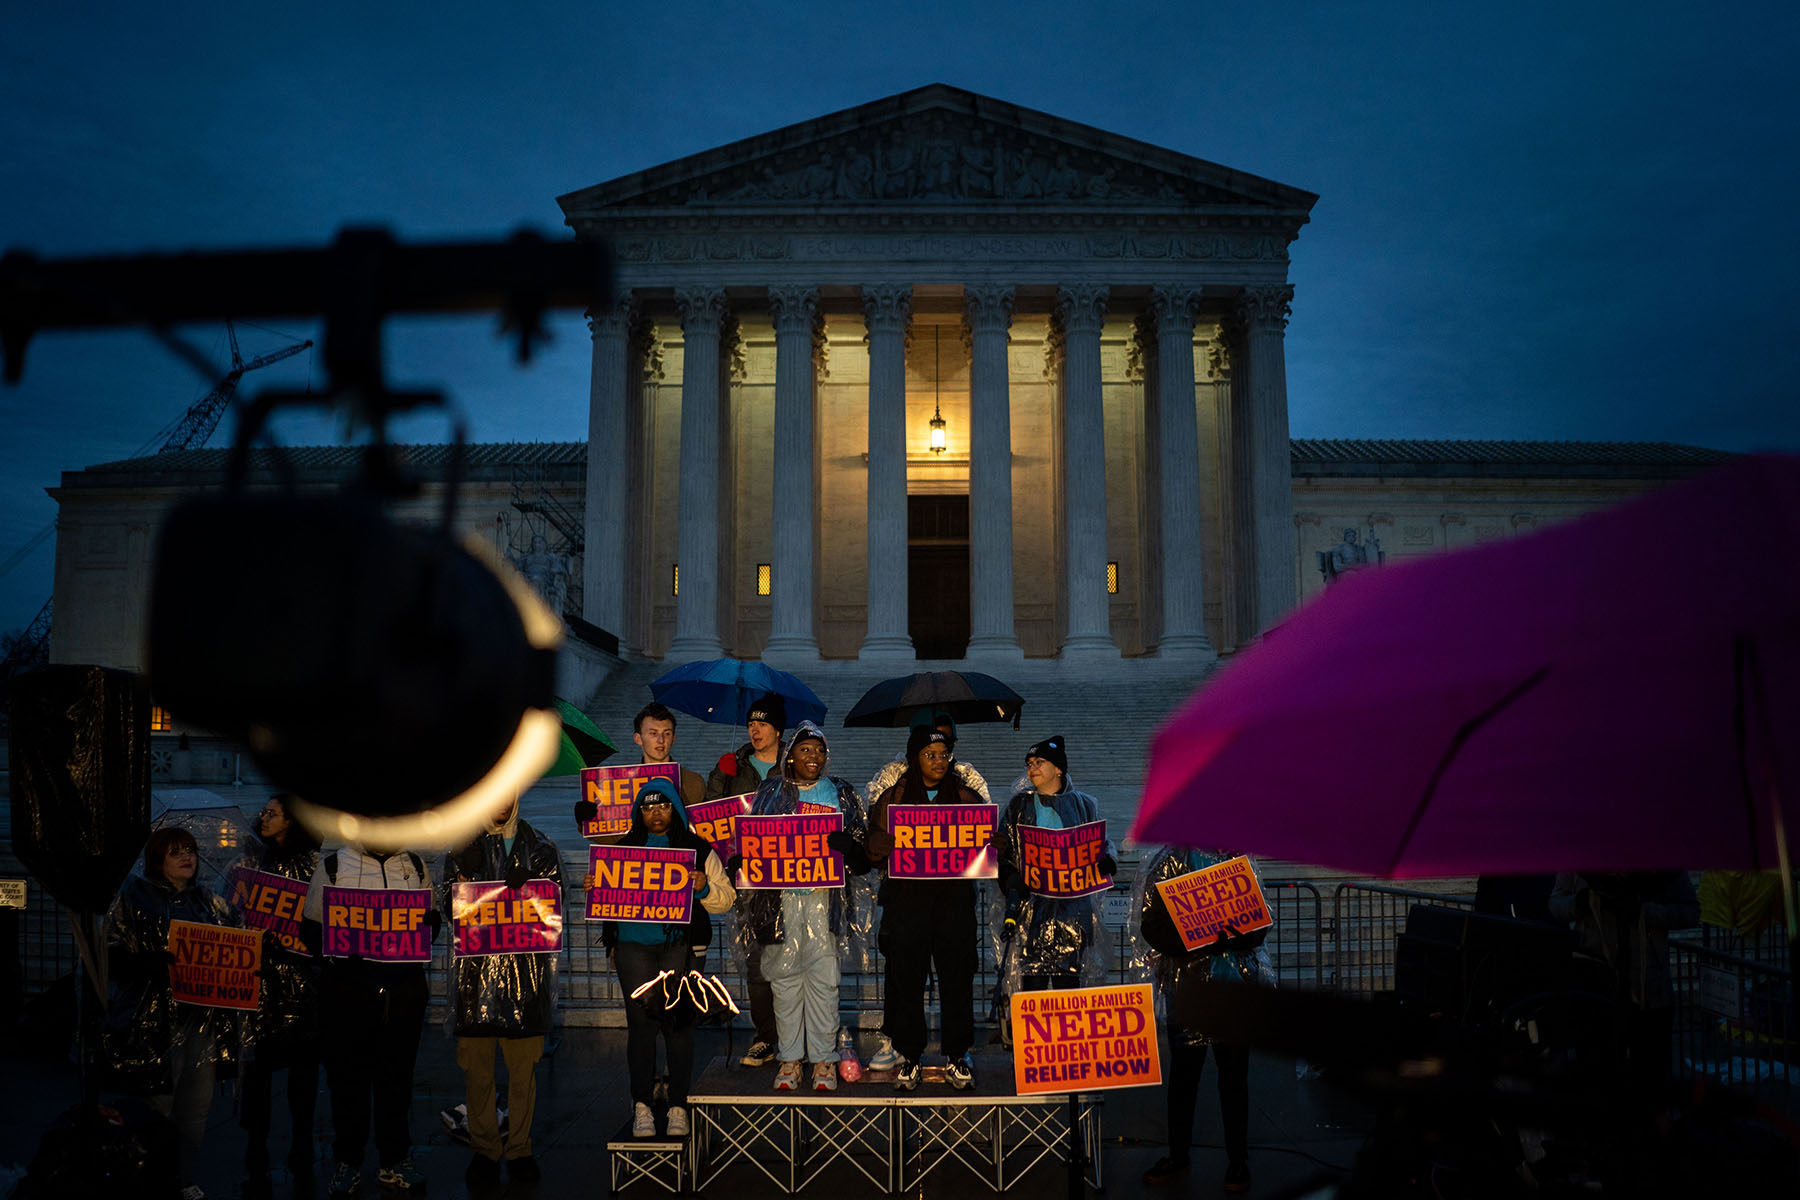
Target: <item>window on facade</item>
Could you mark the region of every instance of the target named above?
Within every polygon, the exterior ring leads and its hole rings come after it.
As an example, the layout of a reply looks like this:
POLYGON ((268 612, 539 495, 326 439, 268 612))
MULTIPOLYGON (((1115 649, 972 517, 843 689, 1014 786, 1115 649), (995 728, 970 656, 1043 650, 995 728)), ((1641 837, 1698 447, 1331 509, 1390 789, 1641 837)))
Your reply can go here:
POLYGON ((672 564, 671 589, 671 595, 678 596, 679 592, 679 564, 672 564))
POLYGON ((756 595, 761 596, 770 596, 772 591, 771 564, 759 562, 756 566, 756 595))
POLYGON ((152 705, 150 720, 150 731, 155 732, 167 732, 172 731, 172 715, 167 709, 159 705, 152 705))
POLYGON ((1119 582, 1119 564, 1115 561, 1108 561, 1106 568, 1106 586, 1108 594, 1117 595, 1119 582))

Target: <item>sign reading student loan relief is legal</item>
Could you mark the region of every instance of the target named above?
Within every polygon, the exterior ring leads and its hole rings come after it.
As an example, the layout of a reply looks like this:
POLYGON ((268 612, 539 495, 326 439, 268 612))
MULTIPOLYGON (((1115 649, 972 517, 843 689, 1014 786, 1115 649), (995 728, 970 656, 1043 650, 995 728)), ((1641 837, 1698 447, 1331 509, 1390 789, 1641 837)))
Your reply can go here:
POLYGON ((741 889, 818 888, 842 888, 846 878, 842 856, 828 845, 828 835, 842 828, 842 814, 835 810, 824 812, 800 813, 785 815, 746 815, 737 819, 740 868, 734 886, 741 889))
POLYGON ((173 1000, 193 1005, 240 1010, 255 1010, 260 1003, 262 931, 171 919, 167 947, 174 960, 168 969, 173 1000))
POLYGON ((431 889, 365 889, 328 886, 323 889, 324 954, 329 957, 359 956, 373 962, 430 962, 432 932, 425 919, 432 906, 431 889))
POLYGON ((1111 987, 1015 992, 1011 997, 1016 1092, 1022 1095, 1055 1092, 1065 1093, 1161 1085, 1161 1072, 1151 985, 1140 984, 1111 987))
POLYGON ((1228 924, 1242 935, 1272 926, 1273 918, 1247 856, 1239 856, 1203 869, 1160 882, 1156 885, 1186 947, 1192 951, 1214 941, 1228 924))
POLYGON ((599 921, 686 924, 692 916, 694 850, 667 847, 591 845, 589 872, 593 884, 587 892, 587 919, 599 921))
POLYGON ((631 765, 585 768, 580 773, 582 799, 597 805, 595 819, 581 823, 581 834, 585 839, 609 841, 623 836, 631 828, 633 807, 638 793, 644 783, 653 778, 667 778, 679 791, 680 769, 677 763, 646 763, 631 765))
POLYGON ((921 880, 997 878, 999 862, 992 842, 998 809, 994 804, 892 805, 887 809, 893 845, 887 864, 890 878, 921 880))
POLYGON ((754 792, 695 804, 688 809, 689 829, 710 843, 722 862, 727 861, 736 854, 736 821, 749 813, 754 799, 754 792))
POLYGON ((1019 873, 1027 891, 1050 899, 1074 899, 1111 889, 1113 877, 1101 873, 1098 864, 1105 850, 1105 820, 1100 820, 1070 827, 1052 829, 1026 825, 1017 826, 1019 873))
POLYGON ((552 879, 532 879, 515 890, 502 881, 474 881, 453 883, 451 890, 451 913, 453 925, 453 951, 456 958, 500 954, 553 953, 562 949, 563 919, 560 885, 552 879))

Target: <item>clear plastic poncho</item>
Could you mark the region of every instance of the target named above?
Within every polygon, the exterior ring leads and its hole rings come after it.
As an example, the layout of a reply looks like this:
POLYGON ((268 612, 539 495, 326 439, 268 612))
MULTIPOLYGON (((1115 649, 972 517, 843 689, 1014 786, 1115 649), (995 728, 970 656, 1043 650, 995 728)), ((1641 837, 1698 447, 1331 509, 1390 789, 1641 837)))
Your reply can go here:
MULTIPOLYGON (((454 1036, 519 1038, 546 1035, 552 1030, 560 953, 511 953, 455 957, 453 948, 446 1027, 454 1036)), ((443 912, 450 914, 450 886, 460 882, 502 881, 516 887, 531 879, 551 880, 562 891, 561 861, 557 846, 529 824, 517 818, 516 810, 507 825, 486 830, 467 846, 446 856, 441 897, 443 912), (505 829, 513 830, 513 844, 509 854, 503 838, 505 829)))
MULTIPOLYGON (((1012 799, 1001 812, 996 839, 999 855, 999 886, 988 891, 988 925, 1002 994, 1020 991, 1023 976, 1049 977, 1053 986, 1098 986, 1104 983, 1114 960, 1115 945, 1103 919, 1105 892, 1072 899, 1050 898, 1026 891, 1017 866, 1018 826, 1044 823, 1036 815, 1040 803, 1054 810, 1062 829, 1101 820, 1097 800, 1075 788, 1066 774, 1063 789, 1053 796, 1040 796, 1023 777, 1015 786, 1012 799), (1016 931, 1010 939, 1004 938, 1005 918, 1010 913, 1017 919, 1016 931)), ((1116 859, 1116 847, 1109 836, 1103 853, 1116 859)))

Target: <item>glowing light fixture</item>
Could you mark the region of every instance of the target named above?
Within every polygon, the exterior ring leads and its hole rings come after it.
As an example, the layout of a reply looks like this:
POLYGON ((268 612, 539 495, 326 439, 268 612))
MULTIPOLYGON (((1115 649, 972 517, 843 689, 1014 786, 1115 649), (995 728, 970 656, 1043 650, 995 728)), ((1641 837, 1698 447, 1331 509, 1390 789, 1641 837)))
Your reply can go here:
POLYGON ((930 431, 930 450, 934 453, 943 453, 947 447, 946 423, 942 417, 939 396, 940 377, 939 372, 939 345, 941 328, 934 326, 934 416, 929 423, 930 431))

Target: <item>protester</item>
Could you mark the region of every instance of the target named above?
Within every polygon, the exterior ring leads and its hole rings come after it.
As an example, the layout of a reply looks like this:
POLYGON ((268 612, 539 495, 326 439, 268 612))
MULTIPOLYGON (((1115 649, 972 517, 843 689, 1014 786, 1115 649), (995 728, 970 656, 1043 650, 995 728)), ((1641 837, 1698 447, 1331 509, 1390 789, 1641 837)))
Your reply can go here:
MULTIPOLYGON (((1101 984, 1109 962, 1102 920, 1103 892, 1075 899, 1056 899, 1030 893, 1020 872, 1019 828, 1067 829, 1101 820, 1097 801, 1068 782, 1065 739, 1058 735, 1035 744, 1026 751, 1026 777, 1020 780, 1003 814, 996 838, 999 857, 999 897, 1005 908, 990 921, 1003 945, 998 953, 1000 994, 1101 984)), ((1113 844, 1108 838, 1097 864, 1099 875, 1110 876, 1117 870, 1113 844)))
MULTIPOLYGON (((454 959, 451 972, 451 1016, 457 1041, 457 1063, 464 1073, 467 1122, 472 1155, 464 1176, 472 1188, 498 1183, 502 1158, 510 1180, 535 1184, 541 1177, 531 1138, 536 1095, 535 1071, 553 1020, 558 953, 472 955, 454 959), (509 1128, 503 1140, 496 1113, 495 1053, 506 1067, 509 1128)), ((501 881, 514 890, 535 879, 553 881, 560 898, 563 879, 557 847, 518 815, 517 794, 495 812, 486 829, 464 848, 447 856, 444 870, 447 911, 450 888, 461 882, 501 881)))
MULTIPOLYGON (((748 929, 746 954, 760 959, 762 973, 773 989, 780 1063, 774 1084, 777 1091, 800 1089, 804 1065, 810 1061, 813 1090, 833 1092, 838 1088, 838 1013, 839 957, 845 950, 851 929, 847 887, 746 890, 743 925, 748 929)), ((822 730, 808 720, 798 724, 779 773, 768 778, 755 795, 753 815, 777 815, 834 810, 842 815, 842 828, 827 837, 828 846, 843 856, 847 873, 864 874, 871 868, 866 852, 867 822, 863 798, 848 781, 828 774, 828 746, 822 730)))
POLYGON ((633 1108, 632 1137, 649 1138, 656 1135, 654 1111, 656 1036, 662 1034, 668 1063, 666 1136, 683 1138, 688 1134, 687 1092, 693 1076, 693 1038, 691 1026, 667 1011, 653 1014, 629 997, 642 985, 668 970, 684 976, 691 968, 691 946, 708 944, 711 939, 711 915, 729 910, 736 894, 710 843, 689 830, 685 808, 672 782, 660 777, 645 781, 634 801, 632 827, 617 844, 690 849, 694 852, 692 919, 687 923, 605 922, 601 934, 626 999, 628 1071, 633 1108))
MULTIPOLYGON (((1222 851, 1170 848, 1148 859, 1135 888, 1142 956, 1166 1006, 1179 989, 1192 986, 1275 985, 1276 975, 1263 941, 1266 930, 1234 937, 1229 931, 1197 951, 1188 952, 1155 885, 1236 857, 1222 851)), ((1228 1163, 1222 1186, 1228 1192, 1248 1191, 1252 1181, 1248 1162, 1249 1048, 1245 1044, 1212 1039, 1203 1031, 1182 1026, 1171 1018, 1166 1029, 1170 1066, 1166 1087, 1168 1151, 1142 1175, 1145 1184, 1160 1185, 1188 1175, 1198 1089, 1210 1044, 1216 1058, 1221 1121, 1228 1163)))
MULTIPOLYGON (((901 1057, 895 1080, 896 1090, 916 1090, 921 1078, 920 1060, 926 1044, 924 994, 928 975, 935 966, 942 1019, 942 1050, 949 1059, 945 1077, 957 1090, 974 1087, 973 1063, 969 1053, 974 1039, 973 982, 977 958, 974 880, 907 880, 887 878, 882 886, 885 899, 881 931, 882 951, 886 959, 884 1029, 901 1057)), ((894 804, 980 804, 982 799, 974 790, 949 778, 952 754, 949 736, 933 727, 913 728, 907 743, 907 766, 899 781, 882 792, 871 813, 866 848, 871 861, 884 862, 894 848, 887 811, 894 804)))
MULTIPOLYGON (((360 1168, 372 1130, 379 1162, 378 1179, 382 1188, 402 1192, 423 1192, 426 1180, 412 1161, 408 1114, 412 1097, 414 1068, 428 1000, 424 963, 384 962, 351 957, 325 957, 321 968, 319 1010, 322 1047, 331 1102, 335 1166, 328 1190, 333 1198, 354 1195, 360 1187, 360 1168)), ((304 909, 307 937, 318 940, 324 916, 324 891, 328 887, 380 890, 431 889, 431 876, 418 854, 350 843, 324 854, 312 877, 304 909)), ((442 920, 435 908, 426 917, 434 940, 442 920)))
MULTIPOLYGON (((634 719, 634 741, 641 750, 640 762, 647 764, 675 762, 676 720, 672 711, 660 702, 653 702, 638 711, 634 719)), ((682 767, 678 789, 684 805, 690 809, 705 798, 705 781, 695 772, 682 767)))
POLYGON ((142 874, 128 878, 110 912, 108 958, 111 986, 102 1044, 121 1090, 148 1093, 151 1108, 174 1120, 181 1146, 178 1175, 182 1200, 203 1200, 203 1193, 194 1180, 220 1064, 236 1059, 241 1021, 234 1011, 175 1002, 170 981, 169 927, 172 920, 227 926, 242 924, 230 905, 196 881, 199 861, 197 841, 185 829, 165 828, 153 831, 144 849, 142 874))
MULTIPOLYGON (((264 964, 261 1000, 240 1078, 241 1124, 247 1134, 246 1158, 247 1192, 265 1195, 270 1187, 268 1145, 273 1077, 276 1070, 287 1070, 286 1093, 292 1136, 288 1167, 298 1179, 311 1178, 314 1161, 314 1119, 319 1082, 318 963, 316 956, 267 936, 263 945, 264 964)), ((255 843, 241 863, 246 868, 309 884, 318 862, 318 843, 291 815, 289 794, 279 793, 270 796, 255 823, 255 843)))
MULTIPOLYGON (((734 752, 722 756, 707 778, 703 799, 708 801, 755 792, 782 760, 783 750, 781 735, 786 726, 785 700, 778 694, 770 693, 758 699, 746 714, 747 741, 734 752)), ((760 955, 750 954, 743 965, 753 1029, 753 1041, 740 1063, 746 1067, 762 1067, 774 1058, 778 1034, 772 988, 761 972, 760 955)), ((744 917, 740 911, 738 918, 740 944, 744 917)))

